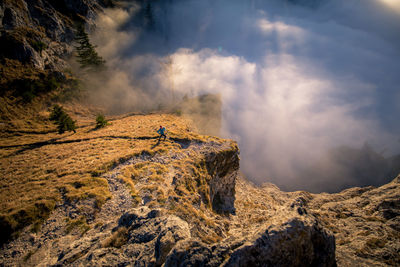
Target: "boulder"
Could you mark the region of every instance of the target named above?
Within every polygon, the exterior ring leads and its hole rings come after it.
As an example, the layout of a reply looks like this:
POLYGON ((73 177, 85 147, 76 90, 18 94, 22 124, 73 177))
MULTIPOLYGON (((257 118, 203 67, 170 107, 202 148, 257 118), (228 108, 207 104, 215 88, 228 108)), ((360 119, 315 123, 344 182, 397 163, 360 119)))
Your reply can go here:
POLYGON ((335 239, 333 235, 327 232, 319 226, 318 222, 310 217, 306 218, 301 218, 294 216, 287 221, 277 225, 265 225, 264 229, 253 235, 247 236, 232 236, 222 241, 215 245, 206 245, 200 242, 192 240, 180 243, 173 249, 166 259, 165 266, 336 266, 335 253, 335 239))

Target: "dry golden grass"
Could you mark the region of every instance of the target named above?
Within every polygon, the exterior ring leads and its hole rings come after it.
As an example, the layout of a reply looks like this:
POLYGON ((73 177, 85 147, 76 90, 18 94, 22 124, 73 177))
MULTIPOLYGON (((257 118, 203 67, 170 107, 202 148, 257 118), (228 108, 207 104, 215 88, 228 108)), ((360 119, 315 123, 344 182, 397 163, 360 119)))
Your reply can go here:
MULTIPOLYGON (((55 129, 54 128, 48 119, 48 114, 42 111, 45 110, 45 105, 41 99, 34 99, 32 105, 27 105, 23 103, 16 98, 10 97, 2 97, 0 100, 0 131, 9 130, 17 130, 23 132, 48 132, 55 129)), ((1 140, 11 144, 18 140, 19 136, 13 135, 9 133, 8 136, 9 140, 1 140)), ((3 137, 7 134, 3 132, 1 135, 3 137)), ((31 136, 31 138, 35 139, 35 136, 31 136)))
MULTIPOLYGON (((161 154, 180 149, 180 145, 170 140, 158 142, 156 131, 161 124, 167 128, 169 137, 184 139, 206 140, 208 138, 190 132, 190 126, 187 121, 180 117, 169 115, 154 114, 132 116, 120 119, 111 120, 111 124, 104 128, 97 130, 93 130, 95 125, 94 118, 91 125, 79 128, 76 134, 68 133, 61 135, 52 132, 37 134, 33 133, 25 134, 20 133, 16 134, 7 133, 0 136, 0 222, 6 231, 14 232, 31 223, 40 223, 63 197, 70 200, 75 200, 83 198, 95 198, 99 208, 110 196, 107 181, 99 176, 117 164, 137 155, 144 153, 151 155, 161 154)), ((148 166, 144 165, 136 170, 132 170, 135 176, 145 176, 155 183, 159 183, 163 178, 163 173, 167 171, 161 164, 153 164, 148 166)), ((131 188, 132 194, 139 203, 140 199, 134 188, 134 183, 128 181, 129 176, 124 179, 131 188)), ((41 126, 46 130, 52 130, 56 127, 45 122, 41 126)), ((88 121, 78 119, 78 126, 82 125, 82 121, 87 125, 88 121)), ((165 202, 166 197, 160 194, 159 199, 165 202)), ((35 124, 34 129, 38 129, 35 124)))
MULTIPOLYGON (((50 104, 45 102, 45 98, 35 98, 31 104, 25 107, 15 99, 2 97, 0 124, 0 225, 2 229, 1 237, 4 241, 4 233, 15 233, 29 224, 33 224, 32 229, 38 229, 42 221, 46 219, 59 201, 74 201, 86 198, 93 198, 98 209, 111 196, 106 179, 101 175, 115 166, 133 157, 143 158, 139 155, 165 157, 168 162, 162 164, 157 162, 143 160, 133 165, 128 165, 122 169, 118 178, 125 182, 130 189, 135 204, 140 204, 145 196, 152 196, 146 205, 150 207, 164 208, 193 224, 198 224, 212 229, 217 227, 213 221, 208 183, 211 178, 202 155, 190 149, 183 153, 180 141, 210 142, 221 143, 226 141, 218 138, 196 134, 194 124, 186 118, 167 114, 134 115, 107 117, 110 123, 104 128, 95 130, 95 120, 98 110, 75 103, 63 105, 65 109, 77 123, 77 133, 67 133, 60 135, 56 133, 56 127, 48 120, 50 104), (159 143, 156 131, 160 125, 166 126, 168 139, 159 143), (172 154, 179 154, 179 157, 171 158, 172 154)), ((198 231, 198 236, 202 238, 211 233, 198 231)), ((229 149, 238 149, 233 141, 229 149)))
MULTIPOLYGON (((211 179, 211 175, 207 168, 204 156, 200 153, 189 148, 183 152, 182 148, 175 142, 166 141, 163 145, 168 147, 167 151, 161 150, 158 154, 163 160, 162 164, 153 160, 156 158, 145 159, 132 165, 125 166, 121 171, 121 178, 134 189, 133 195, 139 195, 141 199, 145 200, 145 205, 151 208, 162 208, 166 209, 168 213, 176 215, 194 226, 191 228, 192 236, 197 237, 208 243, 212 243, 216 242, 221 238, 215 233, 221 227, 216 219, 217 214, 213 212, 211 207, 209 183, 211 179), (172 156, 176 153, 179 157, 172 156)), ((197 136, 188 132, 183 129, 183 133, 188 133, 187 139, 195 139, 199 141, 218 142, 223 140, 211 137, 197 136)), ((226 149, 237 149, 236 145, 226 149)), ((212 147, 208 147, 209 151, 214 149, 212 147)), ((219 150, 218 153, 224 153, 219 150)))
POLYGON ((126 227, 120 227, 107 239, 106 239, 102 245, 104 246, 102 247, 114 247, 119 248, 127 243, 128 239, 128 231, 126 227))
POLYGON ((90 231, 90 226, 88 225, 85 217, 83 215, 82 217, 75 219, 72 220, 69 218, 66 219, 67 221, 66 233, 69 233, 76 229, 77 230, 78 230, 81 235, 82 235, 88 231, 89 229, 90 231))

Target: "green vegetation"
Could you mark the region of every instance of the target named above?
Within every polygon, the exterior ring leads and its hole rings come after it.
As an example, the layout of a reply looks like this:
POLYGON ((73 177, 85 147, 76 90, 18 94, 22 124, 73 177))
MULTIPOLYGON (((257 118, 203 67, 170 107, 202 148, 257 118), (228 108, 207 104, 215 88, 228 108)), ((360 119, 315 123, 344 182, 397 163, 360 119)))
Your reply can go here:
POLYGON ((89 37, 86 32, 83 24, 78 24, 77 28, 75 40, 78 45, 76 48, 78 56, 78 61, 80 64, 82 69, 86 69, 90 71, 97 71, 105 69, 105 60, 99 56, 95 49, 96 47, 90 43, 89 37))
POLYGON ((43 93, 50 92, 60 87, 60 81, 56 78, 50 75, 41 75, 45 77, 31 78, 27 78, 17 79, 12 82, 11 87, 17 89, 14 93, 15 96, 21 96, 25 102, 30 102, 36 97, 43 93))
POLYGON ((44 50, 47 49, 47 45, 43 42, 42 41, 32 40, 30 43, 33 48, 38 52, 40 53, 44 50))
MULTIPOLYGON (((195 134, 189 130, 193 126, 184 118, 166 114, 139 115, 116 119, 107 127, 92 131, 95 124, 92 116, 96 114, 81 106, 64 106, 69 113, 84 114, 78 117, 82 129, 73 135, 60 137, 53 129, 52 124, 46 119, 53 112, 43 105, 36 105, 36 101, 22 106, 17 109, 4 109, 4 107, 14 107, 11 102, 0 102, 0 110, 10 118, 25 111, 38 117, 37 121, 31 119, 31 125, 26 123, 27 116, 21 116, 13 127, 16 133, 0 133, 0 175, 0 244, 15 236, 25 227, 31 225, 34 230, 46 219, 54 208, 56 203, 64 200, 73 202, 85 199, 95 199, 96 208, 100 208, 111 196, 106 178, 100 176, 117 165, 139 155, 153 155, 167 153, 181 150, 181 145, 171 140, 158 143, 156 130, 161 124, 166 126, 172 138, 200 142, 200 140, 218 142, 218 139, 195 134)), ((179 207, 183 203, 200 203, 197 192, 202 193, 207 200, 208 193, 203 181, 207 178, 202 175, 193 180, 191 170, 185 168, 186 160, 194 156, 188 154, 188 158, 178 159, 167 166, 162 164, 144 162, 136 166, 122 170, 121 177, 131 189, 135 204, 140 203, 143 191, 153 194, 156 206, 166 207, 173 206, 179 207), (172 170, 187 169, 182 182, 176 184, 182 189, 191 188, 192 195, 179 197, 174 188, 164 186, 169 182, 169 166, 172 170), (148 182, 136 184, 139 180, 148 182)), ((199 209, 186 209, 177 212, 204 224, 206 216, 210 211, 203 203, 199 209)), ((55 108, 53 117, 57 117, 61 113, 59 108, 55 108)), ((201 171, 206 175, 204 166, 201 171)))
POLYGON ((70 101, 76 99, 80 99, 82 96, 83 91, 84 93, 84 87, 82 83, 79 79, 76 79, 72 74, 68 74, 73 77, 66 80, 63 87, 61 89, 56 96, 53 97, 53 100, 57 102, 65 102, 70 101))
POLYGON ((62 107, 58 105, 54 105, 52 111, 50 115, 50 120, 54 121, 54 122, 57 126, 58 134, 62 134, 66 131, 72 131, 76 134, 76 128, 75 123, 69 115, 64 111, 62 107))
POLYGON ((95 128, 97 129, 105 127, 107 124, 108 126, 108 121, 106 120, 104 115, 100 114, 98 116, 97 114, 96 121, 96 126, 95 128))

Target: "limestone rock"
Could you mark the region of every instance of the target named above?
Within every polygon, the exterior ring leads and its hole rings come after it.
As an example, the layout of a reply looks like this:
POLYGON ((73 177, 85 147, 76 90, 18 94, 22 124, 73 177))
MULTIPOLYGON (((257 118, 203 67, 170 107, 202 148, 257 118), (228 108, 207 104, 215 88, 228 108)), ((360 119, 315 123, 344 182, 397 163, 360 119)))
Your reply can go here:
POLYGON ((306 266, 336 266, 335 255, 335 240, 333 235, 326 232, 318 223, 315 219, 310 216, 304 217, 297 217, 296 212, 292 211, 285 211, 285 213, 280 215, 277 219, 288 218, 285 222, 270 225, 266 224, 259 228, 257 232, 248 236, 244 235, 232 236, 214 245, 208 246, 202 243, 193 240, 180 243, 174 249, 168 256, 164 266, 306 266))
POLYGON ((210 197, 213 209, 218 212, 234 212, 235 188, 237 173, 239 169, 239 165, 238 148, 234 149, 228 149, 222 152, 216 153, 211 153, 206 156, 206 162, 208 171, 211 175, 212 179, 210 182, 210 197))
POLYGON ((400 219, 400 180, 398 175, 392 182, 377 188, 371 187, 348 189, 336 194, 313 194, 312 198, 307 205, 308 209, 318 217, 323 227, 329 229, 335 234, 337 245, 337 256, 338 264, 344 266, 380 266, 391 265, 395 266, 400 264, 400 245, 399 241, 400 219))
MULTIPOLYGON (((199 141, 171 139, 176 149, 163 153, 149 154, 143 153, 119 163, 102 177, 107 180, 112 197, 98 210, 93 199, 60 202, 38 232, 33 235, 28 227, 23 230, 18 238, 4 245, 0 252, 0 265, 9 266, 315 266, 374 266, 399 265, 400 177, 381 187, 352 188, 336 194, 313 194, 306 192, 282 192, 276 185, 268 184, 259 187, 246 180, 239 172, 239 151, 235 142, 226 140, 199 141), (127 174, 135 183, 135 197, 148 197, 149 201, 143 202, 134 200, 129 189, 120 175, 130 169, 134 171, 127 174), (151 177, 147 169, 139 175, 138 166, 162 167, 161 175, 151 177), (211 200, 207 202, 199 196, 203 191, 211 200), (196 187, 198 182, 201 186, 201 192, 196 187), (161 185, 161 189, 154 184, 161 185)), ((53 72, 61 78, 63 74, 53 72)))
MULTIPOLYGON (((140 155, 125 162, 104 176, 108 181, 113 198, 103 205, 100 211, 96 211, 92 201, 82 200, 76 203, 61 203, 45 223, 40 231, 33 237, 27 229, 18 239, 7 244, 0 256, 5 265, 103 266, 250 266, 276 266, 305 264, 323 266, 335 266, 335 243, 333 235, 322 228, 319 221, 306 210, 309 198, 306 194, 289 196, 275 187, 258 189, 238 175, 239 163, 237 144, 231 141, 215 143, 214 141, 209 143, 192 142, 182 145, 182 150, 158 155, 140 155), (135 184, 136 190, 144 189, 142 196, 149 195, 152 200, 132 209, 132 198, 125 184, 117 177, 124 167, 151 161, 166 165, 173 159, 185 159, 190 156, 193 161, 203 176, 203 188, 209 189, 212 206, 194 202, 182 202, 186 194, 197 194, 196 190, 184 191, 163 208, 151 208, 157 198, 147 191, 147 177, 135 184), (264 206, 257 208, 259 201, 263 201, 264 206), (189 216, 200 216, 193 219, 189 216)), ((191 182, 186 168, 183 166, 169 174, 164 174, 165 181, 161 181, 166 189, 173 190, 178 182, 173 179, 186 179, 180 182, 191 182)))
POLYGON ((225 266, 248 266, 250 265, 261 266, 336 266, 335 255, 335 241, 334 237, 323 230, 317 223, 310 225, 305 224, 303 221, 296 218, 277 227, 269 227, 264 233, 260 234, 258 238, 250 244, 242 246, 232 253, 231 257, 225 266))
POLYGON ((23 0, 19 1, 0 1, 0 49, 0 57, 18 60, 23 63, 28 63, 41 70, 48 69, 59 71, 65 69, 68 65, 64 59, 71 55, 72 48, 71 45, 74 39, 74 21, 79 18, 80 20, 84 19, 92 29, 93 28, 96 15, 101 9, 107 1, 98 0, 64 0, 60 1, 30 0, 23 0), (38 51, 34 50, 35 44, 40 43, 44 47, 43 51, 38 51))

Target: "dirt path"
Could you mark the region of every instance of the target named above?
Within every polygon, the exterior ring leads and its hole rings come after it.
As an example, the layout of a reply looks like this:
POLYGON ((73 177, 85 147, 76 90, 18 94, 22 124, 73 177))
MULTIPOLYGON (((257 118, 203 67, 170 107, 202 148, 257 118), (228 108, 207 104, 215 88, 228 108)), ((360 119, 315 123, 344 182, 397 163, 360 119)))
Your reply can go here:
POLYGON ((121 169, 126 166, 134 163, 134 159, 130 159, 114 168, 112 171, 107 173, 102 176, 107 179, 109 186, 109 190, 112 194, 112 198, 105 203, 102 207, 100 212, 96 216, 96 221, 108 222, 113 220, 113 218, 118 217, 133 207, 133 203, 129 188, 125 184, 124 182, 118 179, 121 169))

